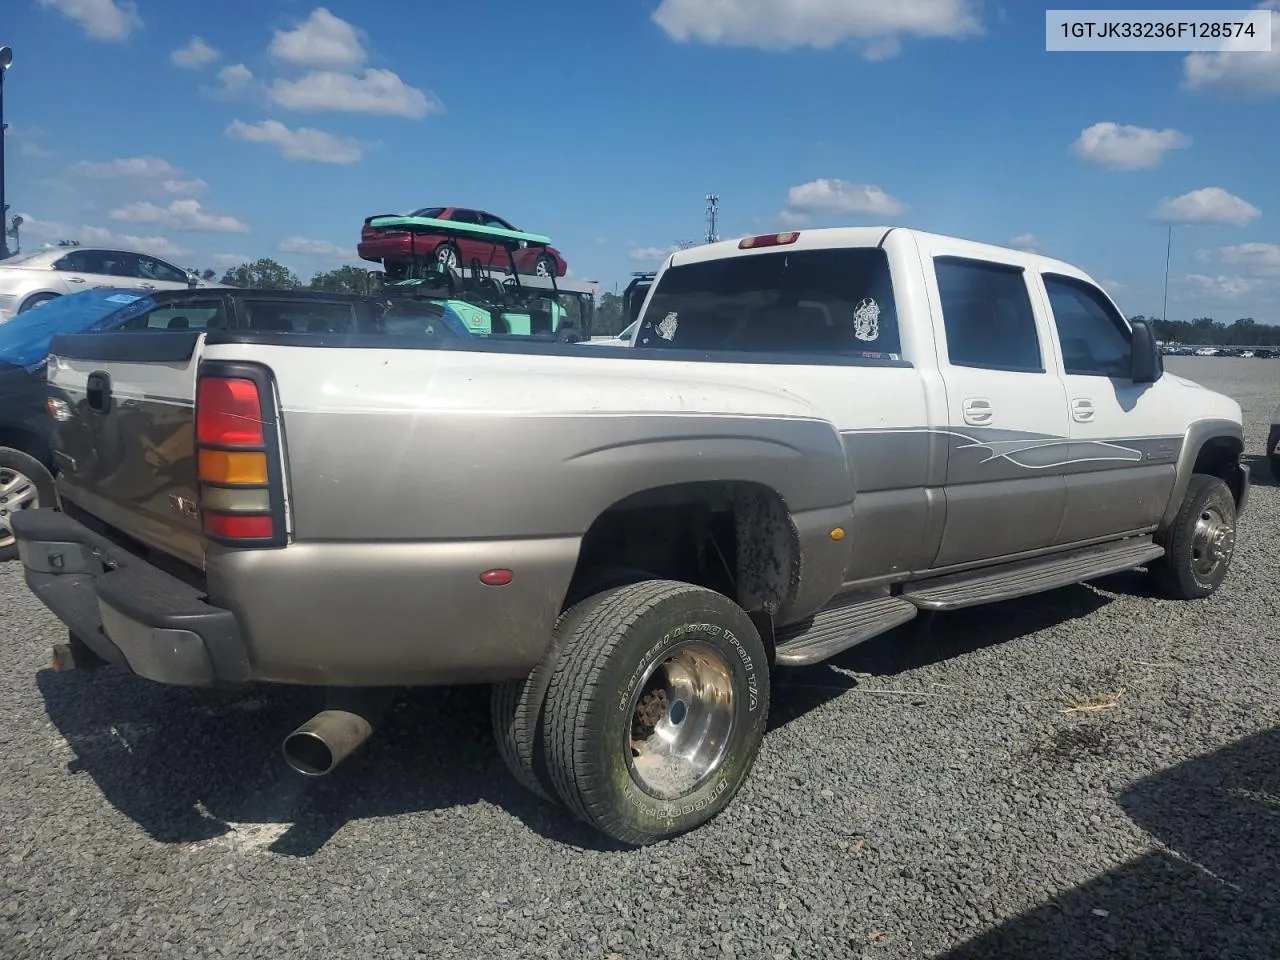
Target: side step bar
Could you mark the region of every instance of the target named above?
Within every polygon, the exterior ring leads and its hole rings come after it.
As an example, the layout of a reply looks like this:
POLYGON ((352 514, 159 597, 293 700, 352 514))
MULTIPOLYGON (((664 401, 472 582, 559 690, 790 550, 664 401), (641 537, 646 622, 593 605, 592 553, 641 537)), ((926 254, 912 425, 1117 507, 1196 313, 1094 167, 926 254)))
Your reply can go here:
POLYGON ((1164 550, 1147 536, 1082 548, 1065 553, 908 583, 899 595, 888 595, 883 592, 862 592, 845 595, 807 620, 781 628, 775 636, 777 666, 805 666, 816 664, 913 619, 921 611, 947 611, 1039 593, 1138 567, 1164 556, 1164 550))
POLYGON ((821 610, 808 621, 782 628, 776 635, 776 663, 780 666, 805 666, 815 664, 913 619, 919 613, 916 606, 898 597, 862 593, 840 598, 836 605, 821 610))
POLYGON ((1062 587, 1141 566, 1163 556, 1165 551, 1147 536, 1088 547, 1062 554, 1022 561, 997 567, 944 576, 905 585, 900 597, 924 610, 937 611, 952 610, 1024 596, 1062 587))

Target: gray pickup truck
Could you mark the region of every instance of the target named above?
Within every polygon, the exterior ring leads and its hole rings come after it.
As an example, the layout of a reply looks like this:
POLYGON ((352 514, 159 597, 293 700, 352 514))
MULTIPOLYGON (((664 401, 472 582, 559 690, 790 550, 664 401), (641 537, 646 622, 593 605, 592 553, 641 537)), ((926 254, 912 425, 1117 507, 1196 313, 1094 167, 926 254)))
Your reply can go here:
MULTIPOLYGON (((145 330, 59 338, 49 364, 63 509, 26 511, 13 523, 29 588, 71 628, 54 659, 64 667, 107 662, 156 682, 197 686, 258 681, 331 687, 335 701, 283 739, 287 761, 302 773, 325 774, 370 736, 389 688, 491 682, 494 735, 506 764, 524 784, 625 844, 646 844, 699 826, 728 805, 752 767, 766 727, 773 671, 819 662, 918 615, 1007 599, 1144 566, 1170 598, 1207 597, 1226 577, 1250 485, 1238 403, 1165 371, 1150 327, 1125 318, 1095 281, 1070 265, 1031 254, 898 228, 836 228, 743 238, 675 252, 651 282, 630 347, 559 343, 535 336, 473 336, 434 322, 431 305, 392 332, 353 313, 283 314, 242 296, 205 330, 145 330)), ((191 299, 215 307, 219 291, 194 291, 191 299)))

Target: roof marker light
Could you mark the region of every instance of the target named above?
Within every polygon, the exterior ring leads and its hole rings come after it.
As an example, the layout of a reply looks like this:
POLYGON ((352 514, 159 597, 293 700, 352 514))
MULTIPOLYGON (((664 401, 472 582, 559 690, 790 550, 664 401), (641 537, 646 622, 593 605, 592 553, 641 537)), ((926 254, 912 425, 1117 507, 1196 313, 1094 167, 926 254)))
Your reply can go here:
POLYGON ((801 234, 797 231, 790 231, 774 234, 753 236, 744 238, 738 243, 739 249, 749 249, 789 244, 795 242, 801 234))

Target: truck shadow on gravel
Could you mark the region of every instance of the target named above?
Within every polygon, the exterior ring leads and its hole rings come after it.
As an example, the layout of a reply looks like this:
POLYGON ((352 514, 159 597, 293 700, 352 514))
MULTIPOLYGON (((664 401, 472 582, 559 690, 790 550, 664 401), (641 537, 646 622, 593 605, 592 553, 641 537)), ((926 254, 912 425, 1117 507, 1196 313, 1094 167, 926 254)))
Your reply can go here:
MULTIPOLYGON (((542 836, 581 848, 614 849, 612 843, 562 810, 526 792, 508 773, 492 743, 485 686, 412 690, 399 699, 366 746, 327 778, 312 780, 289 771, 280 754, 281 738, 323 706, 323 692, 313 688, 281 687, 213 691, 164 686, 106 669, 90 673, 43 671, 36 677, 50 718, 75 753, 68 770, 91 776, 107 800, 160 843, 249 843, 282 854, 305 857, 318 852, 345 823, 362 819, 459 808, 483 802, 500 806, 542 836)), ((892 675, 1019 637, 1094 612, 1110 600, 1086 587, 1070 587, 1044 595, 920 619, 817 667, 779 672, 775 681, 770 728, 777 729, 856 685, 856 673, 892 675)))
POLYGON ((1118 805, 1143 829, 1167 849, 1147 854, 1066 892, 937 958, 941 960, 997 960, 1001 958, 1048 960, 1092 960, 1096 958, 1236 958, 1254 960, 1280 956, 1280 728, 1274 728, 1136 782, 1117 796, 1118 805))
POLYGON ((460 808, 484 801, 502 807, 542 835, 574 846, 602 848, 602 838, 564 812, 527 792, 514 781, 500 760, 490 734, 487 688, 463 687, 411 691, 399 698, 367 744, 328 777, 310 780, 289 770, 280 754, 281 738, 323 706, 323 691, 311 688, 275 688, 220 692, 167 687, 104 670, 89 674, 42 672, 36 677, 50 718, 76 755, 67 770, 91 777, 108 801, 160 843, 250 845, 301 858, 318 852, 345 823, 364 819, 460 808))

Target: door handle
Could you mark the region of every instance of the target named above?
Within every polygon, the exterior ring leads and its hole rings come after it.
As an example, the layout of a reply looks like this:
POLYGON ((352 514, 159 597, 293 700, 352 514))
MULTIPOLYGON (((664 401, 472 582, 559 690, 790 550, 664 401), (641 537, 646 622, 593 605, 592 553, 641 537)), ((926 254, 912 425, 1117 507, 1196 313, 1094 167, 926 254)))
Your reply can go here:
POLYGON ((80 277, 76 277, 72 276, 66 278, 68 282, 77 284, 85 282, 84 278, 80 277))
POLYGON ((139 284, 139 288, 146 290, 154 290, 156 285, 144 282, 139 284))
POLYGON ((1087 398, 1077 398, 1072 400, 1071 405, 1071 414, 1073 419, 1078 422, 1087 422, 1092 420, 1095 411, 1092 400, 1087 398))
POLYGON ((993 419, 994 413, 990 401, 982 398, 969 398, 963 402, 963 414, 965 422, 972 425, 980 425, 988 423, 993 419))
POLYGON ((96 371, 89 374, 86 385, 86 399, 90 408, 101 413, 107 413, 110 407, 111 399, 111 383, 109 374, 104 371, 96 371))

